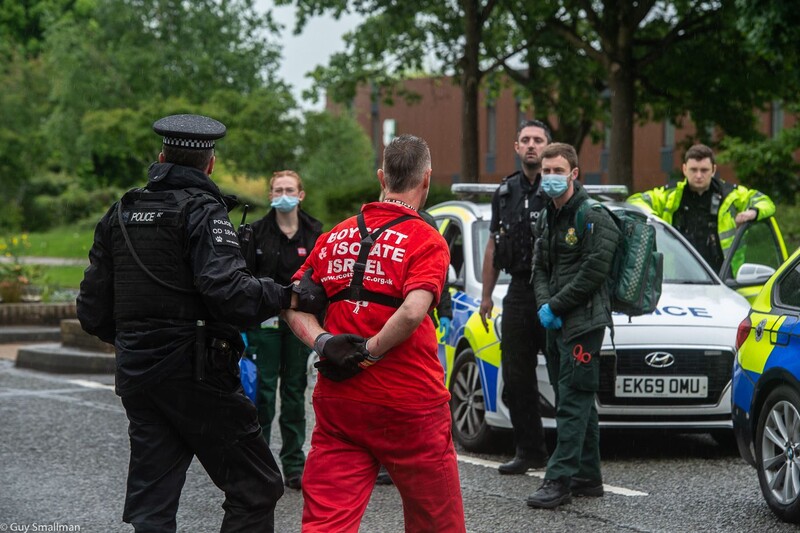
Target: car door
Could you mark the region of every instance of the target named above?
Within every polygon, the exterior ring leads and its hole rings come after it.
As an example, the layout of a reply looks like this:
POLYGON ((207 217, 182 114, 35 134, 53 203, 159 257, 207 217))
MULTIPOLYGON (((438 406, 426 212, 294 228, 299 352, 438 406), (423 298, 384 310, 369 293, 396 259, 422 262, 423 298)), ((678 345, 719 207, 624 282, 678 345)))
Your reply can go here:
POLYGON ((720 278, 730 287, 736 290, 751 302, 757 296, 764 284, 781 264, 787 259, 788 255, 778 224, 774 217, 769 218, 744 224, 738 228, 732 244, 727 253, 719 274, 720 278))

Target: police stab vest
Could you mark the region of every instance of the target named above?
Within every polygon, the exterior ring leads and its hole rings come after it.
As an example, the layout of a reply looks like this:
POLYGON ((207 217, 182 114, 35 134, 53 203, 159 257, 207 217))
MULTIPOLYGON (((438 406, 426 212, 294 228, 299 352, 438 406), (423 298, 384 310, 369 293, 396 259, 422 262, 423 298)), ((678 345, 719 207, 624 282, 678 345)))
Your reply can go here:
POLYGON ((540 212, 546 206, 546 202, 537 193, 536 189, 532 189, 526 193, 522 190, 521 180, 527 179, 521 171, 506 178, 500 186, 498 191, 500 208, 498 233, 494 235, 495 243, 495 251, 494 264, 496 268, 503 269, 512 274, 524 273, 529 276, 531 269, 533 241, 533 228, 540 212))
POLYGON ((152 192, 145 189, 134 189, 126 193, 117 205, 117 213, 112 217, 111 225, 114 265, 114 317, 117 322, 148 319, 163 319, 194 320, 206 318, 209 314, 199 293, 195 290, 193 276, 186 252, 186 208, 190 199, 198 195, 206 195, 213 198, 201 189, 190 188, 163 192, 152 192), (124 225, 125 233, 120 226, 120 221, 124 225))

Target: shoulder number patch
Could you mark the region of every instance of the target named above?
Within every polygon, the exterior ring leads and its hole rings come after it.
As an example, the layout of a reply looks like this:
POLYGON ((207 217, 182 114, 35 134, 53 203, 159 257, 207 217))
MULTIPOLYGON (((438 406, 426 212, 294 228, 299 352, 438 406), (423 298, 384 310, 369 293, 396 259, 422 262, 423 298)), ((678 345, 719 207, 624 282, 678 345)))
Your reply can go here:
POLYGON ((228 219, 211 219, 209 223, 213 241, 215 245, 231 246, 233 247, 240 248, 238 236, 229 220, 228 219))

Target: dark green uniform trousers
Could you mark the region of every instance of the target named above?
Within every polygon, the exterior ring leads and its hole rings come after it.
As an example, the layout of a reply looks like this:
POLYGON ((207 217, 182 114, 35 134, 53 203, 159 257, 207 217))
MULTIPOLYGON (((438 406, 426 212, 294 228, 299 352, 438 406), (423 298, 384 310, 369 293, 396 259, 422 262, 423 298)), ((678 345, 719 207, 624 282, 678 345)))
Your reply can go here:
POLYGON ((560 330, 547 330, 547 360, 548 374, 556 396, 557 445, 548 462, 545 478, 554 480, 559 479, 569 482, 569 478, 576 477, 594 480, 602 480, 600 464, 598 415, 595 404, 595 396, 599 386, 599 354, 605 330, 598 329, 573 340, 569 343, 565 343, 560 330), (573 354, 576 345, 580 345, 581 351, 590 353, 592 357, 590 362, 586 363, 577 362, 573 354))
POLYGON ((293 333, 284 320, 279 320, 276 327, 266 327, 247 331, 249 345, 248 352, 256 354, 255 361, 258 368, 258 384, 257 407, 259 420, 265 440, 270 443, 271 425, 276 412, 276 397, 279 380, 281 405, 279 423, 282 441, 280 456, 284 476, 303 471, 305 456, 302 450, 306 432, 305 409, 305 390, 307 386, 306 363, 310 351, 293 333))

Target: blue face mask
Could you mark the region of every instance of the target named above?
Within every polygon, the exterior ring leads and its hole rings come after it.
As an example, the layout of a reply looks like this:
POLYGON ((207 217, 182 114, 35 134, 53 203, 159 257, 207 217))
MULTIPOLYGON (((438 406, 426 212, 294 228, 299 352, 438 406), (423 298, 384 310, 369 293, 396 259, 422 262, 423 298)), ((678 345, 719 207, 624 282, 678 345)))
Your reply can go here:
POLYGON ((290 212, 298 205, 300 201, 298 196, 282 195, 272 200, 271 206, 281 212, 290 212))
POLYGON ((542 175, 541 186, 545 194, 551 198, 557 198, 563 195, 568 190, 568 182, 569 176, 565 176, 556 174, 547 174, 542 175))

